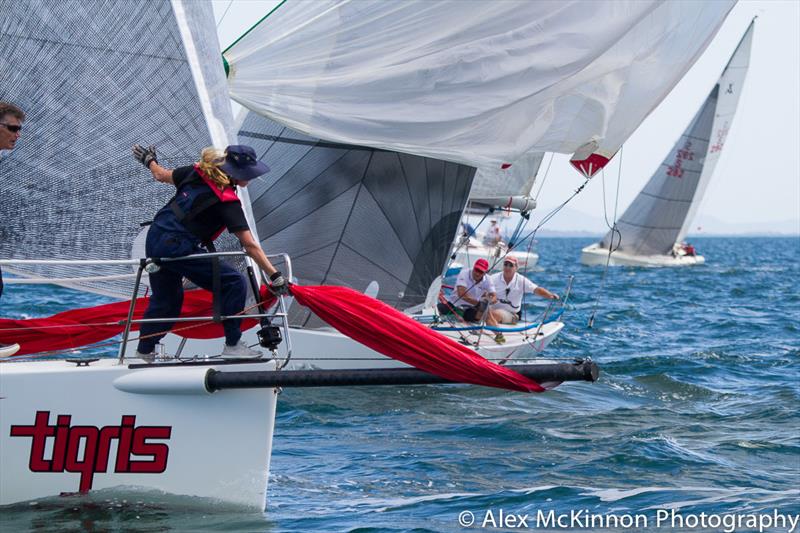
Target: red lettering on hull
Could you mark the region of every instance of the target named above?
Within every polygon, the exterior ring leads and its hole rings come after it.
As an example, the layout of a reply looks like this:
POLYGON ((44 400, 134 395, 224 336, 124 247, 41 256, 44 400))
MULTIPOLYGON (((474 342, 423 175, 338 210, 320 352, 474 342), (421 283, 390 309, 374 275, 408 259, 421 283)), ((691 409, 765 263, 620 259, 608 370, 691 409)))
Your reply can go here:
POLYGON ((71 426, 71 415, 58 415, 54 426, 49 425, 50 411, 37 411, 33 425, 21 425, 11 426, 10 437, 28 437, 32 438, 29 468, 32 472, 68 472, 80 474, 79 491, 83 493, 92 489, 94 473, 107 472, 112 441, 117 439, 117 452, 113 462, 115 473, 163 473, 167 467, 169 448, 166 443, 152 443, 149 439, 169 440, 172 430, 170 426, 136 426, 136 417, 132 415, 123 415, 119 425, 100 428, 93 426, 71 426), (48 438, 54 438, 52 458, 44 458, 48 438))

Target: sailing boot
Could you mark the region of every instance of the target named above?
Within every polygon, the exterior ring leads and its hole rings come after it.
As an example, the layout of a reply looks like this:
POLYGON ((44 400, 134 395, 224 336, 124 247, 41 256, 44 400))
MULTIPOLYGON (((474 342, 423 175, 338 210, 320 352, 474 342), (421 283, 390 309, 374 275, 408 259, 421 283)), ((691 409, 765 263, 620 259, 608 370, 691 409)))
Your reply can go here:
POLYGON ((226 343, 221 355, 223 359, 257 359, 263 357, 263 353, 259 351, 251 349, 244 341, 240 339, 235 346, 231 346, 226 343))
POLYGON ((20 348, 20 345, 15 343, 16 344, 0 344, 0 357, 8 357, 18 352, 20 348))
POLYGON ((141 359, 147 363, 151 363, 155 362, 155 353, 154 351, 149 353, 142 353, 137 350, 135 353, 135 357, 141 359))

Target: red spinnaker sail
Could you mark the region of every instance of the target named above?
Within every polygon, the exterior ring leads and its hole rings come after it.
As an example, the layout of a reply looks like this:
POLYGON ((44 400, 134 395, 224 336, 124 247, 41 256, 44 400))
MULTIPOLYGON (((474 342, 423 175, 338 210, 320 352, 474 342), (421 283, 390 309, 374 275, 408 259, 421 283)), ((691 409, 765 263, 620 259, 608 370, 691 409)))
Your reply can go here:
MULTIPOLYGON (((348 288, 333 286, 307 286, 291 285, 291 291, 298 303, 310 309, 322 319, 345 335, 387 356, 452 381, 503 388, 526 392, 541 392, 545 390, 536 382, 509 369, 484 359, 472 350, 428 328, 380 301, 348 288)), ((18 343, 21 347, 19 355, 76 348, 105 340, 121 333, 128 313, 130 302, 119 302, 92 307, 67 311, 46 318, 26 319, 0 319, 0 344, 18 343)), ((208 291, 197 290, 185 292, 181 317, 211 316, 212 296, 208 291)), ((180 323, 172 331, 176 334, 188 338, 203 339, 225 336, 221 325, 204 323, 186 328, 190 324, 180 323)), ((134 319, 142 318, 149 299, 140 297, 135 304, 134 319)), ((274 298, 262 287, 262 298, 268 308, 274 303, 274 298)), ((254 319, 243 319, 242 329, 248 329, 258 322, 254 319)), ((138 324, 133 324, 131 330, 138 330, 138 324)))
MULTIPOLYGON (((92 307, 70 310, 45 318, 21 319, 0 319, 0 344, 21 344, 17 356, 35 353, 71 349, 103 341, 123 332, 124 326, 118 323, 127 320, 130 301, 124 301, 92 307)), ((185 291, 181 317, 212 316, 212 293, 202 290, 185 291)), ((196 323, 183 323, 175 326, 174 334, 193 339, 206 339, 224 337, 224 332, 221 324, 198 322, 196 323)), ((150 297, 137 298, 133 319, 142 319, 150 297)), ((251 328, 257 324, 256 319, 243 319, 242 330, 251 328)), ((131 330, 139 330, 139 324, 132 324, 131 330)), ((262 293, 262 299, 267 294, 265 289, 262 293)), ((267 302, 268 307, 273 302, 267 302)))
POLYGON ((380 301, 348 288, 335 286, 307 286, 291 285, 291 291, 297 302, 310 309, 323 320, 347 336, 387 356, 452 381, 503 388, 526 392, 541 392, 545 390, 536 382, 516 372, 485 359, 472 350, 430 329, 380 301))

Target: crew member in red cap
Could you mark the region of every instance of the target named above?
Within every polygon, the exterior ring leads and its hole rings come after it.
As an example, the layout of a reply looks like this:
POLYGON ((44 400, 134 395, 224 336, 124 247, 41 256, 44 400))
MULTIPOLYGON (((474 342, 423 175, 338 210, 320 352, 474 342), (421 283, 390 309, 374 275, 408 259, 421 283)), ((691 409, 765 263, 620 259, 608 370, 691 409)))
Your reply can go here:
MULTIPOLYGON (((145 251, 148 257, 177 257, 214 251, 213 241, 226 229, 237 237, 245 251, 270 278, 272 291, 278 295, 288 294, 288 285, 281 273, 271 263, 251 233, 235 188, 246 187, 250 181, 269 171, 267 165, 257 159, 255 152, 251 147, 242 145, 229 146, 225 152, 212 148, 203 149, 199 163, 170 170, 158 164, 154 147, 134 145, 133 156, 147 168, 157 181, 176 186, 176 194, 155 216, 146 238, 145 251)), ((214 292, 215 315, 234 316, 244 309, 246 294, 246 281, 237 270, 214 258, 161 263, 158 271, 148 274, 152 293, 144 318, 170 318, 179 316, 183 298, 182 278, 186 277, 196 285, 214 292)), ((226 341, 221 356, 233 358, 255 358, 263 356, 261 352, 250 349, 241 339, 240 319, 223 320, 226 341)), ((173 323, 142 323, 136 356, 152 361, 155 345, 172 327, 173 323)))
POLYGON ((502 272, 489 276, 491 281, 496 289, 498 296, 497 303, 492 305, 492 310, 496 319, 501 323, 512 324, 517 323, 521 317, 521 307, 524 293, 532 293, 550 299, 559 299, 557 295, 542 287, 538 286, 532 281, 517 272, 518 263, 517 258, 509 255, 504 260, 502 272))
MULTIPOLYGON (((447 298, 447 303, 439 303, 437 307, 440 315, 459 314, 466 322, 481 322, 485 316, 486 324, 490 326, 496 326, 498 322, 493 311, 487 305, 496 302, 495 289, 487 273, 489 269, 489 263, 485 258, 477 259, 472 268, 464 268, 459 274, 456 281, 456 289, 447 298)), ((506 339, 499 331, 495 336, 495 342, 504 343, 506 339)))

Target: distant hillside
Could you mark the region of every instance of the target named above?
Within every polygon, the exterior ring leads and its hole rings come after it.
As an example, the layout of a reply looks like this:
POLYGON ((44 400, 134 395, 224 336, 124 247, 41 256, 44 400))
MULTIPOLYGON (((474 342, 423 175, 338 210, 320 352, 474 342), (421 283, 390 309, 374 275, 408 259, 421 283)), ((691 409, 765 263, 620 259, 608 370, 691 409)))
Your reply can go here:
MULTIPOLYGON (((737 222, 727 222, 701 213, 689 233, 690 238, 702 236, 800 236, 800 220, 787 220, 752 224, 737 222)), ((600 238, 609 230, 602 216, 590 215, 565 206, 537 232, 537 237, 573 237, 600 238)), ((533 212, 526 229, 526 233, 536 227, 543 217, 552 211, 553 207, 540 207, 533 212)), ((515 215, 507 218, 501 214, 494 217, 500 222, 504 235, 508 236, 513 232, 518 219, 515 215)), ((483 227, 478 230, 481 234, 488 226, 488 219, 483 227)), ((475 224, 481 219, 473 215, 471 222, 475 224)))
MULTIPOLYGON (((705 236, 783 236, 800 235, 800 219, 755 223, 727 222, 701 213, 689 233, 689 237, 705 236)), ((537 233, 542 236, 600 237, 606 233, 607 226, 602 216, 591 215, 565 207, 537 233)), ((552 209, 544 208, 536 211, 541 215, 549 213, 552 209)), ((539 222, 537 217, 533 222, 539 222)))
POLYGON ((706 236, 729 236, 733 235, 744 236, 783 236, 800 235, 800 220, 787 220, 753 224, 751 223, 728 222, 706 215, 700 214, 696 222, 689 232, 689 237, 706 236))

